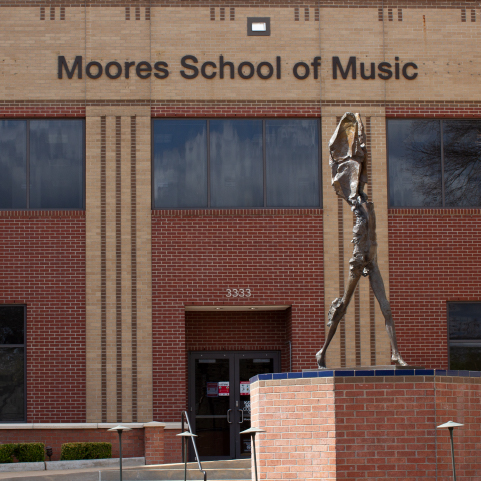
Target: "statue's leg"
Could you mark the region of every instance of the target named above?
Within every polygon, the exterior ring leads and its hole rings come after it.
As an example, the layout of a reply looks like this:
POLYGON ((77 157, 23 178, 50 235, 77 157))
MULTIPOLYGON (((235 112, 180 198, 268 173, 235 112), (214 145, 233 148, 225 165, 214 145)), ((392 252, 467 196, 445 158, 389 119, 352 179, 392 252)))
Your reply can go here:
POLYGON ((377 263, 374 263, 373 269, 369 272, 370 283, 373 291, 379 303, 383 315, 385 319, 385 326, 390 340, 392 351, 392 355, 391 360, 402 366, 408 365, 403 360, 398 349, 394 324, 390 304, 386 296, 383 280, 377 263))
POLYGON ((344 316, 358 282, 361 276, 356 274, 353 278, 350 274, 348 285, 342 298, 336 298, 331 305, 328 316, 329 320, 328 324, 329 330, 327 337, 323 346, 320 351, 316 354, 316 360, 320 369, 326 368, 326 352, 329 345, 336 332, 339 323, 344 316))

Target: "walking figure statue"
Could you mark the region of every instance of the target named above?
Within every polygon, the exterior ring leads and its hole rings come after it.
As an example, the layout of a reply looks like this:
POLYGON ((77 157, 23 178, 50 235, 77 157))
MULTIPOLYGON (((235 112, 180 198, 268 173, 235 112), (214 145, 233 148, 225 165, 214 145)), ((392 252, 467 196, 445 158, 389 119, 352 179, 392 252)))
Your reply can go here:
POLYGON ((361 276, 369 276, 370 284, 384 316, 386 329, 390 340, 392 352, 391 360, 402 366, 406 366, 398 350, 394 324, 389 301, 386 296, 383 280, 377 262, 376 222, 373 202, 368 202, 368 196, 362 191, 368 180, 366 167, 367 153, 364 129, 359 113, 346 112, 340 121, 329 143, 330 154, 329 163, 331 169, 332 183, 337 195, 347 201, 355 215, 356 220, 353 229, 353 256, 349 262, 349 279, 343 297, 334 299, 328 312, 328 334, 322 349, 315 355, 320 369, 326 368, 326 351, 337 329, 339 323, 344 316, 353 294, 361 276))

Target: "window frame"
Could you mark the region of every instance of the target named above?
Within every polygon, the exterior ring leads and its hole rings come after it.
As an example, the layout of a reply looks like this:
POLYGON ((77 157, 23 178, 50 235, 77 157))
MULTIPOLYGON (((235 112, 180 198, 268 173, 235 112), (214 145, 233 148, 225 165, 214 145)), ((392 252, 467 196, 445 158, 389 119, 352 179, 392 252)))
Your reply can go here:
POLYGON ((23 332, 24 344, 0 344, 0 347, 8 347, 12 348, 19 347, 23 347, 24 351, 23 355, 24 361, 24 387, 23 385, 24 393, 24 398, 23 402, 24 408, 24 415, 23 420, 8 421, 4 421, 0 420, 0 424, 18 424, 27 422, 27 305, 23 304, 16 304, 7 303, 3 304, 0 304, 0 309, 4 307, 23 307, 23 332))
POLYGON ((481 311, 481 301, 446 301, 446 308, 447 328, 446 335, 447 339, 448 369, 451 370, 451 347, 481 347, 481 339, 477 340, 450 340, 450 334, 451 320, 449 314, 449 304, 478 304, 481 311))
POLYGON ((79 118, 71 117, 64 118, 52 117, 39 118, 37 117, 29 117, 27 118, 3 118, 0 120, 9 121, 22 121, 26 122, 26 201, 27 207, 23 208, 4 208, 0 207, 0 211, 80 211, 86 211, 86 122, 84 117, 79 118), (45 208, 29 208, 30 194, 30 121, 43 121, 45 120, 50 121, 54 120, 61 121, 81 121, 82 127, 82 144, 83 148, 82 163, 82 206, 73 208, 69 207, 45 208))
POLYGON ((184 211, 193 210, 252 210, 284 209, 285 210, 300 209, 304 210, 309 209, 323 209, 322 161, 322 117, 151 117, 151 210, 167 211, 172 210, 184 211), (155 207, 155 188, 154 184, 155 180, 154 155, 154 122, 158 120, 176 120, 180 121, 191 120, 206 120, 207 186, 207 207, 155 207), (210 156, 210 120, 262 120, 262 144, 263 166, 263 206, 249 207, 242 206, 230 207, 211 207, 211 200, 210 156), (266 121, 271 120, 314 120, 317 122, 318 140, 318 177, 319 193, 318 191, 319 202, 319 206, 267 206, 267 182, 266 173, 267 165, 266 142, 266 121))
POLYGON ((425 210, 430 209, 481 209, 481 206, 445 206, 445 176, 444 141, 444 132, 443 121, 462 121, 479 120, 481 124, 481 119, 475 118, 453 118, 423 117, 404 117, 400 118, 396 117, 386 117, 386 154, 387 176, 387 186, 388 208, 391 209, 421 209, 425 210), (440 138, 441 172, 441 195, 442 205, 438 206, 400 206, 392 205, 390 193, 391 186, 390 177, 389 148, 388 133, 390 120, 412 121, 417 120, 431 120, 440 122, 440 138))

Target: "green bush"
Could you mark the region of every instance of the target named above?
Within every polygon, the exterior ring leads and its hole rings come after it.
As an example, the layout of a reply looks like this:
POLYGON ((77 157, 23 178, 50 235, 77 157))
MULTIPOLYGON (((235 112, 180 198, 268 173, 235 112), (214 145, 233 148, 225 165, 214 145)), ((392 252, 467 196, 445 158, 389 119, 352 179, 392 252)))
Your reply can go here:
POLYGON ((45 447, 44 443, 15 443, 14 456, 17 458, 18 462, 43 462, 45 459, 45 447))
POLYGON ((61 445, 61 460, 76 460, 99 459, 111 458, 111 443, 101 442, 76 442, 74 443, 66 443, 61 445))
POLYGON ((14 444, 6 444, 0 445, 0 463, 11 463, 14 461, 13 456, 20 462, 44 462, 44 457, 45 447, 43 443, 16 443, 14 444))
POLYGON ((15 444, 0 444, 0 463, 11 463, 13 462, 13 458, 15 446, 15 444))

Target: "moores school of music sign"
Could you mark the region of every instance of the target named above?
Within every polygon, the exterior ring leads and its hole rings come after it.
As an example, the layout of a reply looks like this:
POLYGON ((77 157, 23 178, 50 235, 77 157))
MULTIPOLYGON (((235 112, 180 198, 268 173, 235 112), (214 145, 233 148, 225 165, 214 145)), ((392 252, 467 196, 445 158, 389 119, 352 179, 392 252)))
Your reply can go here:
MULTIPOLYGON (((69 63, 64 56, 58 56, 58 78, 63 79, 65 74, 68 79, 72 79, 76 75, 78 79, 82 79, 84 74, 90 79, 100 79, 103 75, 112 80, 122 78, 128 79, 134 76, 144 80, 153 77, 162 80, 175 73, 170 70, 168 62, 162 61, 151 62, 147 61, 127 61, 123 62, 113 61, 103 64, 97 61, 92 61, 85 63, 82 56, 77 56, 69 63)), ((201 63, 195 55, 185 55, 180 60, 181 69, 176 73, 185 79, 192 80, 201 77, 209 80, 217 77, 221 79, 233 79, 237 76, 242 79, 249 79, 255 76, 266 81, 272 78, 281 79, 283 66, 281 57, 277 55, 274 61, 262 61, 255 64, 249 61, 242 61, 236 65, 231 61, 225 60, 223 55, 219 55, 218 61, 207 60, 201 63)), ((400 57, 395 57, 393 62, 358 62, 357 57, 351 56, 343 63, 338 56, 332 56, 332 78, 374 80, 378 78, 382 80, 398 79, 414 80, 418 75, 418 66, 413 62, 400 62, 400 57)), ((299 61, 292 66, 292 72, 294 77, 299 80, 304 80, 310 78, 319 79, 321 63, 321 56, 316 56, 309 62, 299 61)))

